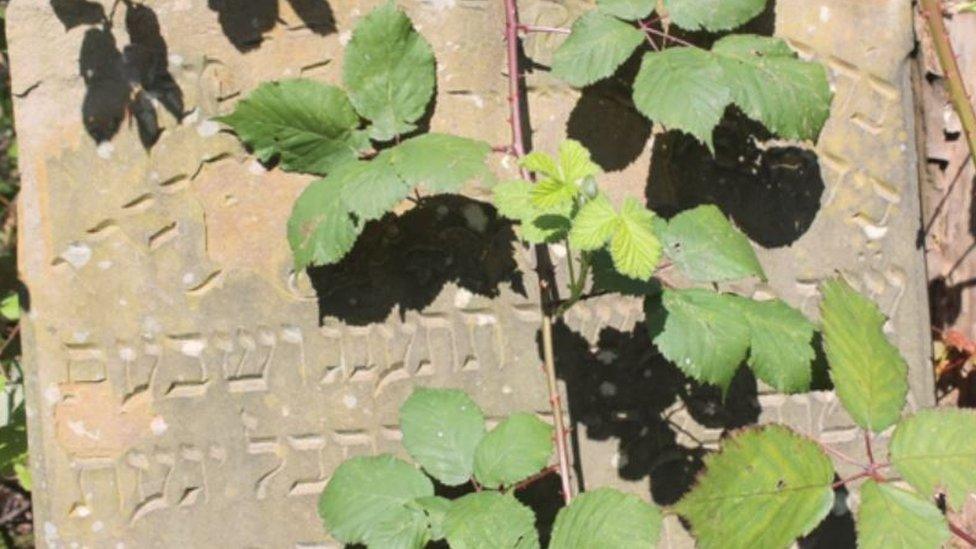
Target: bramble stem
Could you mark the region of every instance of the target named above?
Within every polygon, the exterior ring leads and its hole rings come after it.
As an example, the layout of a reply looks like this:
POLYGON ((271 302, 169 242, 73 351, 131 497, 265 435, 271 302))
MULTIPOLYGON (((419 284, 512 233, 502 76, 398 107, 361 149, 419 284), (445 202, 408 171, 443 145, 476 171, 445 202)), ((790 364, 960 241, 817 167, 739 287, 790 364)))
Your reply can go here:
POLYGON ((875 462, 870 434, 868 430, 864 430, 864 437, 866 452, 871 468, 874 468, 875 462))
POLYGON ((527 487, 557 471, 559 465, 554 465, 545 468, 539 472, 520 482, 512 487, 512 491, 518 491, 527 487))
POLYGON ((686 47, 699 48, 700 50, 700 47, 692 43, 672 35, 666 32, 661 31, 641 22, 640 25, 641 29, 647 33, 663 38, 666 41, 670 41, 686 47))
POLYGON ((967 532, 961 527, 950 520, 948 522, 949 528, 952 533, 958 537, 963 540, 972 547, 976 548, 976 536, 973 535, 967 532))
POLYGON ((870 472, 864 471, 851 476, 844 479, 839 480, 832 485, 832 488, 835 489, 841 486, 843 486, 849 483, 863 478, 867 478, 871 476, 870 472))
MULTIPOLYGON (((567 434, 556 375, 550 304, 546 302, 546 296, 549 292, 548 281, 540 271, 538 279, 543 316, 541 329, 542 335, 544 369, 552 414, 554 423, 558 465, 563 499, 567 505, 571 502, 573 495, 570 479, 569 451, 567 441, 567 434)), ((504 0, 506 19, 505 33, 509 89, 510 124, 512 136, 512 150, 517 158, 522 158, 526 152, 526 143, 523 131, 526 120, 521 104, 522 90, 521 76, 519 68, 518 33, 520 28, 516 0, 504 0)), ((524 167, 520 167, 521 176, 527 180, 532 180, 531 174, 524 167)), ((537 256, 547 254, 543 245, 536 248, 537 256)))
POLYGON ((944 73, 947 84, 947 89, 952 103, 958 115, 965 132, 971 155, 976 158, 976 115, 959 68, 950 38, 944 20, 941 0, 921 0, 920 4, 922 17, 927 21, 936 55, 944 73))

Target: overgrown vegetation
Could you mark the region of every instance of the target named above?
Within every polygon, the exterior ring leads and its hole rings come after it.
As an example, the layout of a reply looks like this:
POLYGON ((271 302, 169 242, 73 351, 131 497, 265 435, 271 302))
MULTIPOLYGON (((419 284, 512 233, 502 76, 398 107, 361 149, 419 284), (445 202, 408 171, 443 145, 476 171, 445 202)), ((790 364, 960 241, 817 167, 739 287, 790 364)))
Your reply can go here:
POLYGON ((264 162, 277 157, 283 169, 325 176, 311 184, 295 204, 288 230, 297 269, 341 261, 365 226, 408 198, 420 203, 432 194, 457 192, 472 179, 493 182, 485 162, 492 149, 517 158, 521 178, 493 185, 494 206, 517 226, 521 239, 546 255, 546 244, 560 243, 567 248, 565 298, 554 297, 551 273, 538 272, 544 319, 540 331, 554 427, 526 413, 515 413, 487 432, 483 412, 467 395, 451 389, 418 389, 400 408, 404 447, 423 470, 389 455, 351 459, 338 468, 322 495, 318 509, 331 535, 341 541, 379 547, 419 547, 442 538, 453 547, 539 547, 534 514, 512 494, 552 470, 559 473, 565 505, 556 518, 549 547, 647 547, 659 541, 662 512, 682 515, 701 547, 784 547, 815 529, 834 505, 836 488, 861 490, 857 525, 861 547, 939 547, 954 534, 972 543, 971 536, 947 520, 935 497, 949 510, 958 510, 967 494, 976 492, 976 441, 962 434, 976 430, 976 415, 962 411, 925 411, 901 420, 908 391, 907 364, 884 335, 885 316, 839 277, 822 285, 821 331, 832 381, 840 401, 864 434, 867 456, 864 463, 780 425, 739 430, 707 462, 695 487, 673 506, 663 510, 607 487, 576 495, 571 482, 563 414, 556 384, 551 325, 578 302, 594 294, 615 293, 643 296, 654 346, 690 378, 720 387, 724 395, 743 362, 769 386, 788 394, 811 390, 817 326, 782 300, 757 301, 717 290, 716 283, 766 276, 749 241, 713 206, 697 207, 665 221, 632 197, 615 206, 599 186, 600 169, 580 142, 564 141, 555 155, 526 151, 517 32, 561 32, 569 35, 555 55, 551 71, 572 85, 584 86, 610 76, 639 48, 646 50, 632 88, 635 107, 663 127, 688 133, 712 149, 712 132, 731 105, 785 139, 816 140, 828 115, 831 95, 823 67, 803 60, 778 38, 729 34, 705 49, 672 34, 670 24, 691 31, 728 31, 747 22, 765 9, 766 0, 729 0, 720 6, 701 0, 665 0, 659 14, 654 0, 601 0, 568 30, 519 25, 515 0, 505 0, 512 144, 501 148, 464 137, 420 132, 418 124, 434 95, 435 77, 433 51, 404 13, 388 2, 360 20, 345 51, 343 89, 303 79, 263 84, 223 119, 264 162), (873 439, 896 424, 888 461, 876 460, 873 439), (451 500, 437 496, 429 476, 446 486, 472 485, 475 491, 451 500), (838 480, 829 454, 857 467, 858 473, 838 480), (673 267, 686 281, 678 286, 660 275, 673 267), (911 489, 893 484, 897 474, 911 489))

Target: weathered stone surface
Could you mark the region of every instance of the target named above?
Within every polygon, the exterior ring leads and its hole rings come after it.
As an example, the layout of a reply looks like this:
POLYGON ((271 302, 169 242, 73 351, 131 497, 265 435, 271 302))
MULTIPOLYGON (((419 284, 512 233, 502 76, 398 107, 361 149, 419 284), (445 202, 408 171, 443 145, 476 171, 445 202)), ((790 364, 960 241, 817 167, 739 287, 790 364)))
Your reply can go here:
MULTIPOLYGON (((374 225, 344 265, 294 275, 283 231, 291 203, 309 179, 264 169, 210 120, 263 80, 302 75, 337 82, 343 43, 356 20, 377 2, 257 1, 158 0, 143 4, 140 24, 126 23, 127 7, 110 2, 59 2, 15 0, 8 13, 22 170, 20 268, 31 295, 25 343, 38 542, 46 546, 329 547, 315 514, 315 499, 335 465, 351 455, 399 450, 396 410, 414 384, 463 387, 495 417, 514 410, 547 410, 537 351, 538 298, 529 268, 532 256, 513 245, 511 230, 487 207, 469 199, 447 199, 374 225), (120 117, 139 90, 116 78, 120 70, 133 71, 189 114, 179 122, 162 103, 153 109, 164 132, 151 148, 144 147, 134 122, 120 117)), ((617 196, 639 193, 664 212, 702 200, 718 202, 761 245, 771 283, 738 288, 748 293, 780 295, 815 316, 818 280, 840 271, 877 299, 892 317, 891 330, 912 365, 913 406, 930 404, 932 394, 922 258, 915 245, 918 228, 917 176, 906 59, 912 44, 909 2, 901 0, 778 1, 775 30, 828 67, 837 93, 831 121, 814 150, 780 143, 765 151, 733 147, 754 129, 731 121, 716 161, 674 135, 651 138, 650 124, 634 114, 611 84, 574 92, 537 70, 528 78, 535 147, 549 150, 567 133, 593 147, 617 196), (738 156, 756 160, 756 174, 738 156)), ((829 441, 855 446, 854 430, 829 392, 790 397, 765 393, 750 379, 739 380, 736 390, 749 397, 723 407, 714 391, 695 387, 654 357, 636 301, 599 299, 575 310, 557 332, 560 367, 570 402, 583 485, 615 484, 669 504, 687 487, 704 453, 725 429, 759 421, 783 420, 829 441)), ((439 81, 431 128, 503 143, 508 139, 501 1, 405 2, 408 12, 436 50, 439 81)), ((586 4, 532 0, 521 5, 526 23, 565 25, 586 4)), ((525 51, 543 63, 559 37, 535 36, 525 51)), ((672 519, 666 527, 670 545, 687 545, 688 537, 672 519)), ((772 31, 771 15, 754 30, 772 31)))

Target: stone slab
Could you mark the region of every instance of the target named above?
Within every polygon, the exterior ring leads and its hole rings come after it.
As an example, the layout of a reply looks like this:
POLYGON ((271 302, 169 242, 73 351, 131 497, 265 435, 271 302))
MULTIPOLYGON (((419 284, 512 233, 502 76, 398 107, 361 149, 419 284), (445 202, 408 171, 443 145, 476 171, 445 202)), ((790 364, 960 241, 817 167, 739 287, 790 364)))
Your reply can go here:
MULTIPOLYGON (((379 223, 343 266, 294 275, 283 229, 291 204, 309 179, 264 169, 210 120, 264 80, 299 76, 338 81, 342 47, 354 22, 378 2, 153 0, 128 9, 109 1, 14 0, 7 13, 23 183, 19 202, 21 275, 30 293, 24 340, 39 547, 331 547, 315 515, 315 501, 333 468, 352 455, 399 450, 396 409, 415 384, 465 388, 494 418, 515 410, 546 410, 536 339, 539 312, 533 277, 515 273, 532 267, 532 256, 514 245, 510 228, 474 199, 451 198, 379 223), (190 113, 179 122, 162 103, 152 110, 164 133, 148 150, 126 109, 137 106, 137 88, 117 76, 132 73, 190 113)), ((815 316, 818 281, 838 270, 877 299, 892 318, 890 330, 912 365, 912 407, 932 403, 923 261, 915 243, 919 225, 916 158, 907 58, 913 44, 908 0, 782 0, 754 30, 787 36, 801 52, 828 65, 837 96, 830 122, 816 148, 777 143, 767 150, 721 147, 716 161, 674 136, 654 135, 612 85, 573 92, 537 70, 528 77, 535 146, 550 150, 567 134, 593 146, 616 195, 640 193, 662 211, 704 200, 717 202, 760 244, 771 283, 736 288, 755 295, 779 295, 815 316), (738 167, 722 155, 754 157, 755 171, 738 167), (755 199, 765 186, 777 189, 776 201, 755 199)), ((560 368, 570 402, 579 481, 589 487, 612 483, 667 504, 686 488, 704 453, 728 427, 780 419, 823 439, 855 446, 854 432, 830 393, 788 397, 768 393, 748 378, 736 383, 747 397, 726 408, 710 390, 692 386, 653 357, 636 301, 601 299, 579 307, 557 331, 560 368)), ((485 0, 428 0, 403 4, 436 51, 439 81, 431 128, 502 143, 508 140, 502 3, 485 0)), ((527 23, 565 25, 586 3, 530 0, 520 6, 527 23)), ((543 63, 557 43, 552 36, 527 40, 526 53, 543 63)), ((673 547, 690 542, 676 521, 670 521, 666 538, 673 547)), ((733 120, 723 131, 734 144, 750 126, 733 120)))

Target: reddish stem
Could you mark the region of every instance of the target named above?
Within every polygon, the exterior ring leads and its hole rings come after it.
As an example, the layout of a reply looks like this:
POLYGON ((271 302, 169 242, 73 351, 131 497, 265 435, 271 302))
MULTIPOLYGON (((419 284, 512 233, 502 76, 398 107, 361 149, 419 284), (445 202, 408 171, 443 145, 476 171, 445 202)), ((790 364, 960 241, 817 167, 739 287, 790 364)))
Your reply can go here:
MULTIPOLYGON (((570 474, 569 450, 555 368, 554 347, 552 329, 552 318, 548 303, 544 302, 542 326, 543 365, 556 435, 555 439, 559 474, 564 502, 568 505, 571 501, 573 496, 570 474)), ((522 158, 526 153, 526 143, 523 128, 527 121, 521 103, 522 85, 519 67, 518 31, 521 27, 518 18, 516 0, 504 0, 506 19, 505 34, 509 90, 510 124, 512 139, 512 150, 517 158, 522 158)), ((547 278, 540 273, 539 280, 540 296, 546 296, 548 292, 547 278)), ((533 180, 528 170, 520 166, 520 175, 527 180, 533 180)), ((537 255, 545 253, 543 248, 537 247, 537 255)))
POLYGON ((844 479, 839 480, 832 485, 832 488, 835 489, 839 487, 860 479, 869 477, 872 475, 868 471, 864 471, 856 474, 844 479))
POLYGON ((874 468, 876 462, 875 462, 871 440, 870 432, 864 429, 864 436, 866 451, 869 462, 870 468, 874 468))
POLYGON ((668 33, 661 31, 643 23, 641 23, 641 28, 646 32, 663 38, 667 41, 671 41, 680 45, 689 47, 698 48, 698 46, 692 43, 677 37, 673 36, 668 33))
POLYGON ((558 465, 551 465, 517 484, 511 489, 515 491, 521 490, 550 475, 558 470, 558 465))
POLYGON ((949 528, 952 533, 958 537, 963 540, 972 547, 976 547, 976 536, 969 533, 959 526, 949 520, 948 522, 949 528))

